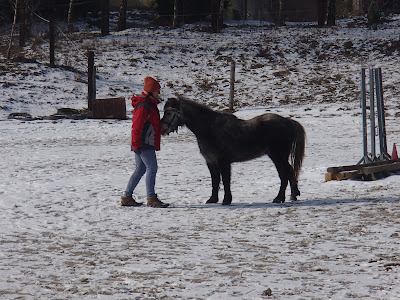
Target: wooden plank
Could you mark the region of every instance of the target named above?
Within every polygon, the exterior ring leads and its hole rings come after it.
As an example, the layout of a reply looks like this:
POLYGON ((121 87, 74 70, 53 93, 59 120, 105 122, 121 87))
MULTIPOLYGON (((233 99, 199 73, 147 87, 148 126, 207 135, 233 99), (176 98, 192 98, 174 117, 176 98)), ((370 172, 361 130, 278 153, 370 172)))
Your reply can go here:
POLYGON ((392 172, 399 171, 400 169, 400 162, 394 162, 394 163, 386 165, 371 166, 367 167, 363 167, 360 171, 360 173, 365 174, 371 174, 381 172, 392 172))
POLYGON ((361 173, 360 175, 359 170, 352 170, 354 171, 339 172, 333 173, 329 172, 325 174, 325 181, 338 180, 338 181, 350 179, 354 179, 361 178, 361 173))
POLYGON ((344 172, 345 171, 360 170, 365 167, 376 166, 391 164, 393 163, 400 162, 400 158, 393 160, 382 161, 374 162, 366 164, 354 165, 341 166, 335 167, 331 167, 327 168, 327 172, 334 173, 344 172))

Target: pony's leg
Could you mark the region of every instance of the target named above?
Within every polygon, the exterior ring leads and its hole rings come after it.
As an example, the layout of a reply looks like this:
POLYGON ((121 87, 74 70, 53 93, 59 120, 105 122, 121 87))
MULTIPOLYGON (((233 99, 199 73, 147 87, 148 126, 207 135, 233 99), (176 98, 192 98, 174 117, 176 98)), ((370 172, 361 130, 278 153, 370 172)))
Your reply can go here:
POLYGON ((291 165, 290 168, 289 181, 291 188, 291 195, 290 200, 293 201, 297 201, 297 196, 300 196, 300 192, 298 188, 297 180, 295 179, 293 167, 291 165))
POLYGON ((209 169, 211 175, 212 185, 212 194, 208 201, 205 203, 216 203, 219 201, 218 196, 218 194, 220 182, 221 177, 219 168, 214 164, 208 163, 207 161, 207 165, 209 169))
POLYGON ((230 185, 231 183, 231 167, 230 163, 222 163, 221 162, 220 167, 224 189, 224 194, 223 205, 230 205, 232 201, 232 197, 230 185))
POLYGON ((290 164, 285 160, 279 159, 272 159, 277 169, 281 182, 281 184, 279 192, 277 196, 273 201, 275 203, 284 203, 285 201, 285 194, 289 179, 290 168, 290 164))

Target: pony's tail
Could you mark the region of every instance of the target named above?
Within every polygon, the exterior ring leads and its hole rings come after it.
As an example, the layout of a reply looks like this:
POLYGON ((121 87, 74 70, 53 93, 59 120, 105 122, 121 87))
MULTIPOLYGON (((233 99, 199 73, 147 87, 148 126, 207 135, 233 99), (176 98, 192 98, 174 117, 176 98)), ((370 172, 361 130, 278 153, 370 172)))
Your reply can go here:
POLYGON ((290 157, 291 164, 293 168, 294 172, 294 179, 297 184, 299 174, 301 169, 304 156, 305 152, 305 146, 306 134, 304 129, 301 124, 294 120, 292 120, 294 129, 294 137, 291 150, 290 157))

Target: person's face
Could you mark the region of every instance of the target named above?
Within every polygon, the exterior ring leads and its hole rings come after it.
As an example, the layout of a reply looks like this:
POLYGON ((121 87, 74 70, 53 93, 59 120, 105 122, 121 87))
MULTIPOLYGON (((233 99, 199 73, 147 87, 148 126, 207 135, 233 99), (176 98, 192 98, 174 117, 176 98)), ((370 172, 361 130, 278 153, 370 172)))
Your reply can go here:
POLYGON ((155 99, 158 99, 159 98, 160 90, 156 90, 158 91, 154 91, 152 94, 155 99))

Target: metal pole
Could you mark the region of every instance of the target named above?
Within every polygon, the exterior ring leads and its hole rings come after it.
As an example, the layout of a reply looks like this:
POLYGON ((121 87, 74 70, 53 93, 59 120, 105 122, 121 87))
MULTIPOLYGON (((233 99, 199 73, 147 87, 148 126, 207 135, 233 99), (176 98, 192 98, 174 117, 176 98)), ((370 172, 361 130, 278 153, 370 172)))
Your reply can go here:
POLYGON ((362 116, 363 136, 363 157, 361 161, 359 162, 367 163, 368 161, 368 151, 367 146, 368 148, 367 124, 366 103, 366 91, 365 72, 365 68, 361 68, 361 100, 362 116))
POLYGON ((381 97, 381 93, 380 86, 379 82, 380 82, 378 69, 374 69, 375 81, 375 88, 376 102, 377 108, 378 126, 379 144, 380 154, 379 159, 383 158, 382 157, 382 154, 385 152, 383 147, 384 147, 383 143, 382 120, 382 116, 381 97))
POLYGON ((96 75, 97 71, 96 66, 93 66, 93 78, 92 76, 93 84, 93 92, 92 107, 93 105, 93 101, 96 100, 96 88, 97 90, 96 83, 96 75))
POLYGON ((369 81, 370 89, 370 118, 371 138, 371 150, 372 160, 375 160, 376 156, 375 132, 375 115, 374 94, 374 69, 369 69, 369 77, 370 83, 369 81))
POLYGON ((88 54, 88 109, 91 110, 92 108, 93 101, 95 98, 95 83, 94 64, 94 53, 93 51, 89 51, 88 54))
POLYGON ((232 113, 234 109, 234 107, 233 109, 234 97, 234 92, 235 74, 235 62, 233 59, 231 62, 230 79, 230 87, 229 104, 229 109, 232 113))
POLYGON ((385 113, 383 97, 382 73, 381 68, 380 67, 376 70, 376 76, 375 74, 376 81, 375 86, 376 84, 376 93, 378 113, 379 140, 380 142, 380 159, 382 160, 386 160, 390 158, 387 152, 386 126, 385 123, 385 113))

